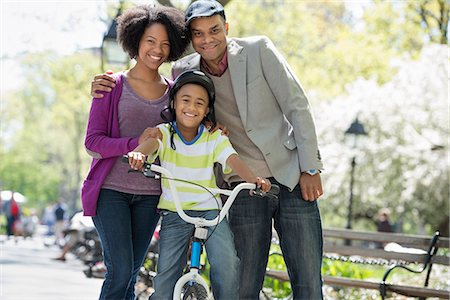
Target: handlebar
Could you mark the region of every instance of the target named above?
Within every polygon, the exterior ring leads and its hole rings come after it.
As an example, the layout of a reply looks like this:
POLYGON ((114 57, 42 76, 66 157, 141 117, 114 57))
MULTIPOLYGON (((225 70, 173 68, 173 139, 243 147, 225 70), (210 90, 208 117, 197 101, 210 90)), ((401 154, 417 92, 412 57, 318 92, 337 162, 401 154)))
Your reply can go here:
MULTIPOLYGON (((159 179, 159 176, 156 174, 152 172, 151 167, 152 164, 148 163, 149 162, 144 162, 144 165, 142 171, 130 169, 128 172, 141 172, 145 177, 159 179)), ((129 160, 127 155, 123 155, 121 159, 122 162, 128 164, 129 162, 129 160)))
MULTIPOLYGON (((239 183, 233 190, 229 190, 217 188, 209 188, 197 186, 188 182, 181 181, 177 181, 177 184, 199 189, 207 189, 213 194, 222 194, 228 196, 228 198, 217 217, 213 219, 209 220, 197 217, 192 217, 186 214, 182 208, 174 180, 168 180, 169 187, 173 196, 175 206, 178 214, 185 222, 193 224, 197 227, 209 227, 214 226, 221 222, 228 212, 239 192, 246 189, 252 191, 253 191, 252 196, 262 197, 267 196, 276 198, 279 193, 280 189, 278 185, 272 184, 271 190, 265 194, 260 188, 257 188, 255 183, 239 183)), ((158 179, 160 177, 157 173, 161 174, 168 179, 175 179, 169 170, 163 167, 145 162, 142 171, 137 171, 143 173, 144 176, 158 179)), ((127 154, 122 157, 122 162, 127 163, 129 162, 127 154)))

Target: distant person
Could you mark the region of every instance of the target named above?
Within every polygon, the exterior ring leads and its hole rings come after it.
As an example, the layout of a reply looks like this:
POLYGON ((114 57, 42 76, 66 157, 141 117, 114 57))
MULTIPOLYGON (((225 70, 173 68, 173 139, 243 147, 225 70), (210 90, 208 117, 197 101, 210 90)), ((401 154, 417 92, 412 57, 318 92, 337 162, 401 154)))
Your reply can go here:
POLYGON ((389 233, 393 232, 393 227, 390 221, 390 210, 387 208, 381 208, 378 214, 377 227, 377 231, 380 232, 389 232, 389 233))
POLYGON ((19 205, 15 199, 14 196, 14 192, 12 192, 10 201, 5 201, 4 208, 4 212, 6 216, 7 222, 6 231, 8 239, 9 239, 11 235, 15 235, 17 231, 15 229, 16 223, 19 222, 20 214, 20 209, 19 205))
MULTIPOLYGON (((387 208, 383 208, 379 210, 376 222, 377 230, 379 232, 387 233, 391 233, 394 231, 390 219, 390 210, 387 208)), ((387 244, 385 243, 377 242, 375 245, 376 248, 382 248, 387 244)))
POLYGON ((55 225, 55 244, 59 245, 60 243, 64 238, 63 232, 65 228, 66 224, 66 211, 67 209, 63 199, 61 198, 60 198, 54 207, 55 225))
POLYGON ((85 231, 89 230, 94 228, 94 225, 92 221, 92 218, 84 216, 82 212, 77 212, 70 220, 68 228, 65 231, 65 242, 64 246, 60 255, 52 259, 62 261, 66 261, 66 254, 70 252, 77 244, 79 242, 83 241, 85 231))
POLYGON ((55 218, 54 209, 52 205, 47 205, 44 210, 42 217, 42 224, 47 226, 47 231, 46 235, 49 236, 50 236, 54 234, 54 230, 55 218))

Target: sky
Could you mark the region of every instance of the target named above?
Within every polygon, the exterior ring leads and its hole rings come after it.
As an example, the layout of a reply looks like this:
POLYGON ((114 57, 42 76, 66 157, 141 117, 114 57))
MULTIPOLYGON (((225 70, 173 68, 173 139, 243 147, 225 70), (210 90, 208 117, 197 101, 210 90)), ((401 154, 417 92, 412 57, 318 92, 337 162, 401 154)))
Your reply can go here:
POLYGON ((53 49, 61 53, 70 53, 78 47, 90 47, 99 46, 105 26, 99 19, 101 15, 98 10, 106 7, 97 1, 15 1, 3 0, 2 5, 2 55, 10 57, 22 52, 37 52, 49 49, 53 49))
POLYGON ((69 54, 81 48, 99 47, 107 26, 99 19, 106 14, 105 1, 46 1, 0 0, 1 30, 0 54, 1 60, 1 84, 2 92, 12 89, 21 84, 20 77, 20 67, 17 62, 17 58, 24 53, 52 50, 62 54, 69 54))

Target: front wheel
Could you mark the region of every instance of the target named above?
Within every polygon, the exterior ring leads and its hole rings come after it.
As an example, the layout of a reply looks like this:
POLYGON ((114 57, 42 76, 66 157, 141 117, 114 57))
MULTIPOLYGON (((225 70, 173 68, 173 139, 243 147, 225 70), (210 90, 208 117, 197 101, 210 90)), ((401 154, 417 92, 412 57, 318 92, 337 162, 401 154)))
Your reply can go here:
POLYGON ((190 282, 192 283, 187 283, 185 286, 185 291, 182 299, 185 300, 207 300, 208 298, 208 294, 205 288, 200 284, 196 282, 190 282))

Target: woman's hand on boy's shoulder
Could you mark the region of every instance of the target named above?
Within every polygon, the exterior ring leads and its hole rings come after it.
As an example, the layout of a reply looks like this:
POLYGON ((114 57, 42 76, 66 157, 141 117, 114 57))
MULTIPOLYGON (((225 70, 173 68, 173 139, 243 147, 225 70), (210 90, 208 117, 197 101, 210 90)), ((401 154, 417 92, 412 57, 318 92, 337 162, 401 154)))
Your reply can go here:
POLYGON ((162 140, 162 134, 159 128, 155 127, 147 127, 139 137, 138 144, 141 144, 150 138, 152 138, 162 140))

